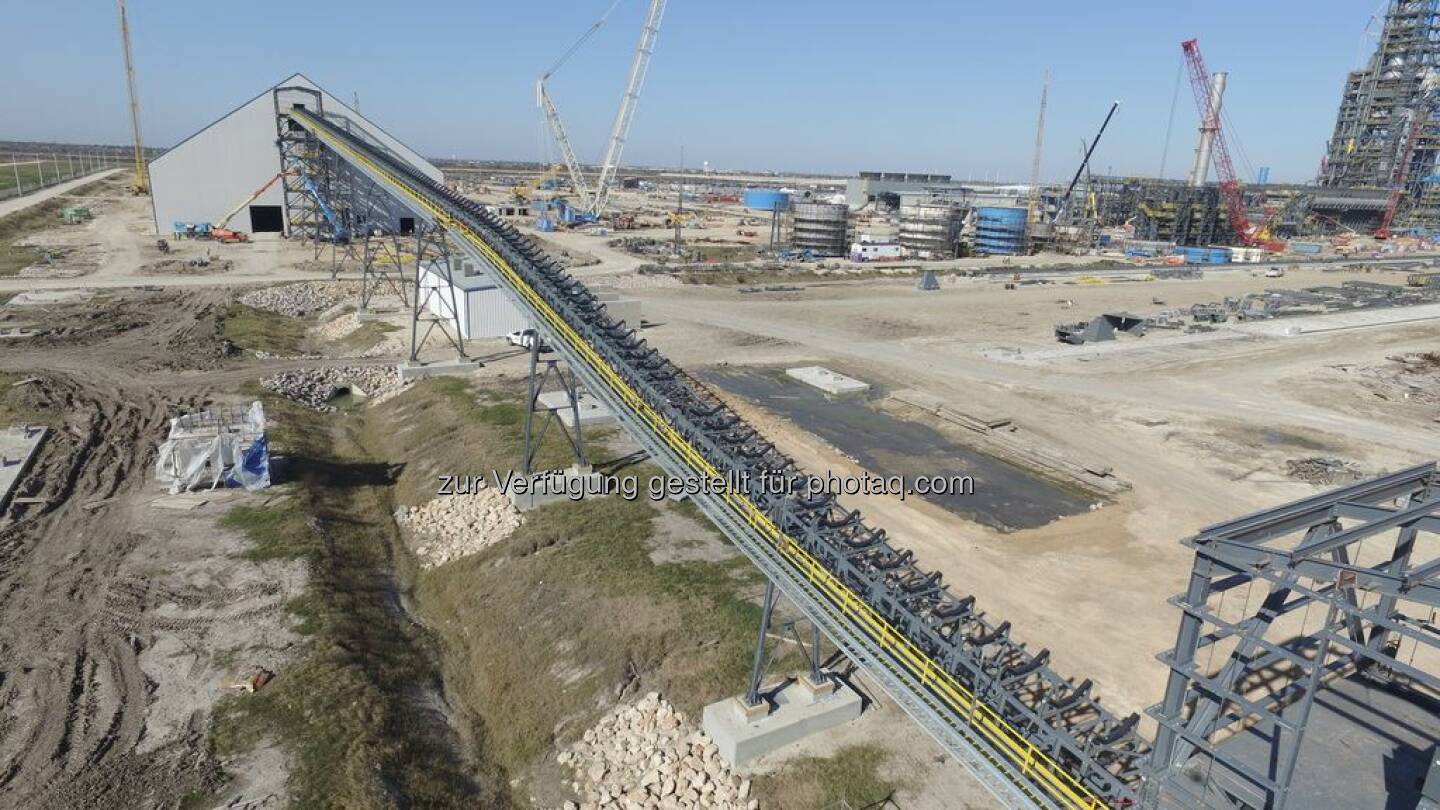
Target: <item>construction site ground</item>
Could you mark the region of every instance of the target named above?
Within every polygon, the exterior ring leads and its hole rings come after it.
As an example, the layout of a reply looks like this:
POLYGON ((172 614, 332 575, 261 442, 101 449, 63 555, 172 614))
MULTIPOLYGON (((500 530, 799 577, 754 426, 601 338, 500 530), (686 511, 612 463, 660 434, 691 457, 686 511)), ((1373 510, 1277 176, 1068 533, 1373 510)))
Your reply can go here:
MULTIPOLYGON (((758 611, 760 578, 689 506, 610 498, 538 509, 511 533, 457 560, 425 568, 394 513, 432 498, 438 476, 508 470, 518 459, 524 354, 492 339, 468 347, 488 362, 472 379, 436 379, 325 412, 263 390, 259 379, 334 365, 373 367, 398 362, 401 346, 329 340, 314 319, 261 313, 235 303, 256 284, 330 278, 310 247, 272 237, 241 246, 186 241, 159 255, 145 199, 126 196, 117 179, 90 192, 95 218, 85 225, 38 225, 27 240, 70 249, 56 271, 0 279, 0 298, 31 289, 91 290, 91 298, 0 309, 0 321, 40 331, 0 344, 0 425, 37 421, 53 427, 0 539, 0 807, 276 807, 294 804, 557 807, 576 796, 556 755, 612 707, 656 690, 687 713, 743 689, 758 611), (283 480, 267 492, 166 495, 150 472, 169 415, 259 397, 266 402, 283 480), (170 272, 156 262, 205 254, 232 263, 221 272, 170 272), (262 668, 275 678, 253 694, 234 687, 262 668), (286 339, 257 357, 258 336, 286 339)), ((962 433, 888 400, 899 389, 923 390, 959 412, 1007 415, 1023 437, 1130 483, 1114 498, 1088 494, 1039 526, 997 526, 919 498, 845 497, 990 614, 1011 621, 1017 638, 1051 649, 1059 671, 1096 680, 1107 705, 1124 714, 1158 701, 1165 672, 1153 655, 1173 643, 1177 614, 1164 601, 1182 588, 1191 558, 1179 541, 1202 525, 1315 492, 1320 485, 1288 476, 1288 462, 1324 456, 1369 474, 1440 456, 1440 364, 1428 361, 1440 324, 1420 321, 1309 335, 1254 334, 1178 343, 1157 332, 1096 354, 1054 343, 1053 324, 1115 310, 1141 312, 1265 290, 1363 280, 1404 283, 1398 273, 1296 269, 1279 281, 1240 268, 1208 272, 1204 280, 1005 286, 1007 278, 946 280, 935 293, 915 290, 915 278, 817 279, 797 270, 793 291, 757 293, 636 276, 640 260, 583 233, 542 234, 577 257, 576 274, 642 298, 646 337, 684 368, 705 377, 819 364, 876 385, 869 399, 845 403, 930 428, 967 453, 979 452, 962 433)), ((762 806, 801 808, 885 798, 904 808, 990 807, 988 795, 858 675, 874 704, 856 724, 763 761, 754 777, 762 806)), ((786 417, 780 393, 720 389, 806 469, 859 472, 844 435, 821 436, 786 417)), ((611 427, 590 434, 598 461, 617 464, 634 448, 611 427)), ((802 667, 798 652, 780 639, 776 675, 802 667)), ((1046 473, 1022 470, 987 481, 1012 489, 1046 473)), ((566 457, 554 434, 542 461, 561 465, 566 457)))

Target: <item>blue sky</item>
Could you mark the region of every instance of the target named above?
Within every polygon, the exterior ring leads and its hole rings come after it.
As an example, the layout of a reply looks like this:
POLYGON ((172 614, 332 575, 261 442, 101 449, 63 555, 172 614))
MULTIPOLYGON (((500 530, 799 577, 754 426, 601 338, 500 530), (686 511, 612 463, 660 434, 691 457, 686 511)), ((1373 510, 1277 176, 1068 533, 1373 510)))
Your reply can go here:
MULTIPOLYGON (((852 173, 859 170, 930 171, 965 176, 1028 179, 1042 72, 1052 70, 1042 175, 1050 181, 1068 177, 1113 98, 1123 103, 1094 158, 1095 170, 1152 175, 1159 172, 1182 38, 1198 37, 1210 69, 1231 72, 1225 106, 1250 166, 1270 165, 1272 182, 1312 179, 1331 127, 1344 76, 1369 51, 1362 34, 1376 6, 1369 0, 1173 3, 1108 0, 1018 3, 933 0, 671 0, 625 155, 627 164, 666 165, 710 163, 711 167, 852 173)), ((425 154, 532 161, 544 157, 532 82, 609 4, 609 0, 370 2, 252 0, 217 12, 174 0, 129 0, 147 144, 170 145, 297 69, 343 99, 358 91, 363 112, 425 154)), ((104 0, 0 0, 6 31, 0 51, 0 139, 127 143, 128 125, 115 7, 104 0)), ((605 27, 550 82, 581 160, 601 157, 647 1, 624 0, 605 27)), ((1189 168, 1197 116, 1188 84, 1182 84, 1165 171, 1173 178, 1189 168)))

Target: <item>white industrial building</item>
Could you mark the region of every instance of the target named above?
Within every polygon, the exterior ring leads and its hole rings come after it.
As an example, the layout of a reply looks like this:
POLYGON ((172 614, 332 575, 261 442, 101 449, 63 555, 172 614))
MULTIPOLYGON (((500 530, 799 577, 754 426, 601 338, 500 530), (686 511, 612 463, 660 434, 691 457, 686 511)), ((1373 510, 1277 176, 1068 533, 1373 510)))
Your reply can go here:
MULTIPOLYGON (((452 284, 447 286, 443 261, 428 262, 420 279, 420 300, 431 315, 449 324, 453 305, 458 317, 462 338, 467 340, 499 337, 531 327, 527 318, 514 306, 488 273, 480 270, 469 260, 456 260, 455 271, 452 275, 452 284)), ((595 290, 596 298, 606 304, 608 315, 638 329, 642 323, 639 299, 625 298, 613 290, 595 290)))
MULTIPOLYGON (((303 75, 298 73, 268 88, 229 113, 190 136, 149 163, 151 196, 156 234, 170 233, 176 222, 216 224, 282 170, 277 138, 277 109, 295 102, 313 106, 314 94, 286 88, 303 88, 320 93, 325 117, 342 118, 438 182, 443 174, 425 159, 303 75)), ((276 183, 254 200, 231 221, 231 228, 252 233, 288 233, 289 218, 281 183, 276 183)), ((408 230, 398 221, 392 225, 396 231, 408 230)))
POLYGON ((511 332, 530 328, 529 320, 518 311, 488 275, 477 271, 471 261, 456 261, 456 272, 452 274, 454 296, 446 283, 443 262, 431 262, 420 277, 420 299, 432 315, 448 323, 451 317, 452 300, 457 313, 462 338, 467 340, 503 336, 511 332))

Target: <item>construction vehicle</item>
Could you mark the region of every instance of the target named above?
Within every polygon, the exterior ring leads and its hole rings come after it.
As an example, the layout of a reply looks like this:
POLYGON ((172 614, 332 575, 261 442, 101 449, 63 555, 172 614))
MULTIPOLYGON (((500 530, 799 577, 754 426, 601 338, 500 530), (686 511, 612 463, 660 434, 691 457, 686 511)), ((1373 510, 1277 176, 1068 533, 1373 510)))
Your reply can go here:
POLYGON ((1213 131, 1213 163, 1228 219, 1237 239, 1245 246, 1258 246, 1273 252, 1282 252, 1285 248, 1284 243, 1269 237, 1272 215, 1258 228, 1251 223, 1245 207, 1243 193, 1230 156, 1218 109, 1215 105, 1214 87, 1196 39, 1182 41, 1181 46, 1189 69, 1192 88, 1201 119, 1203 128, 1213 131))
POLYGON ((132 126, 134 177, 131 188, 132 193, 136 195, 144 195, 149 193, 149 182, 140 123, 140 111, 136 87, 129 29, 125 0, 117 0, 126 78, 132 126))
POLYGON ((549 168, 530 183, 521 183, 511 187, 511 195, 518 202, 530 202, 535 191, 543 189, 554 189, 558 187, 556 182, 563 172, 565 167, 557 164, 549 168))
POLYGON ((256 199, 262 195, 285 176, 294 176, 299 174, 298 169, 287 169, 274 175, 237 205, 209 229, 209 236, 223 243, 249 242, 248 234, 233 230, 228 227, 232 219, 256 199))
POLYGON ((580 198, 582 209, 591 222, 598 220, 607 206, 610 191, 615 181, 622 153, 651 57, 667 0, 651 0, 619 109, 613 125, 595 188, 591 190, 573 150, 557 109, 547 91, 546 82, 606 21, 620 1, 615 0, 606 11, 536 82, 536 104, 543 114, 569 174, 575 194, 580 198))
POLYGON ((698 215, 692 211, 677 210, 666 212, 665 224, 665 228, 686 227, 694 227, 698 220, 698 215))
POLYGON ((1080 179, 1081 175, 1087 171, 1089 163, 1094 151, 1120 103, 1117 99, 1112 104, 1096 136, 1088 145, 1081 162, 1071 180, 1064 195, 1058 203, 1050 220, 1052 225, 1060 221, 1069 213, 1069 208, 1074 190, 1080 179))
POLYGON ((249 241, 249 237, 246 233, 225 228, 219 227, 212 227, 209 233, 210 237, 215 240, 225 244, 244 243, 249 241))

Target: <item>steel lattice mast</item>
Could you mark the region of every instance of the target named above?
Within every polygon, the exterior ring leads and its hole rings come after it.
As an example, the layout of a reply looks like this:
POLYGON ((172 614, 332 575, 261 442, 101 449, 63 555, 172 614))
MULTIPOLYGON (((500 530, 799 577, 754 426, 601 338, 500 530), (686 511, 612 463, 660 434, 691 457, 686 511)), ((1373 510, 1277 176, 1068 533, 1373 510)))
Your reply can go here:
POLYGON ((1216 171, 1220 193, 1225 202, 1228 219, 1237 239, 1245 245, 1253 245, 1257 241, 1246 211, 1240 184, 1236 176, 1218 111, 1212 104, 1213 87, 1196 39, 1191 39, 1180 43, 1189 68, 1191 83, 1202 123, 1202 127, 1214 133, 1212 148, 1213 162, 1216 171))
POLYGON ((117 0, 131 119, 134 154, 133 158, 135 175, 133 189, 136 194, 148 193, 148 175, 145 162, 143 140, 141 131, 139 103, 135 80, 129 28, 125 0, 117 0))
POLYGON ((646 74, 667 0, 651 0, 646 19, 635 54, 624 94, 613 126, 590 211, 598 216, 603 212, 608 200, 609 190, 615 178, 636 105, 646 74))

